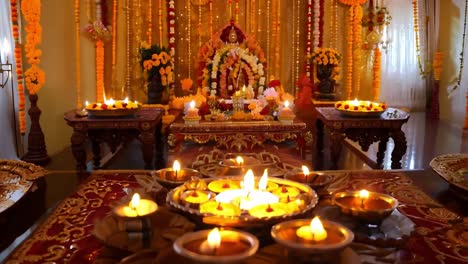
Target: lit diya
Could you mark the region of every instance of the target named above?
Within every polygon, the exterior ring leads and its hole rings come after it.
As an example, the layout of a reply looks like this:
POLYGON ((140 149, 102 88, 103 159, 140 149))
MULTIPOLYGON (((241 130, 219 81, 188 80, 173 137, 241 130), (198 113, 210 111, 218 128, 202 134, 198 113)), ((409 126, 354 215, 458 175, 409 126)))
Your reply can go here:
POLYGON ((238 168, 249 167, 259 165, 262 163, 257 159, 253 157, 243 156, 236 156, 236 158, 225 159, 220 161, 218 165, 223 166, 234 168, 238 168))
POLYGON ((176 240, 173 245, 175 252, 180 255, 201 263, 238 263, 247 258, 255 254, 258 249, 259 243, 258 239, 254 236, 245 232, 234 230, 219 230, 217 227, 212 230, 204 230, 185 234, 176 240))
POLYGON ((155 171, 152 172, 152 176, 161 184, 166 187, 173 188, 178 186, 195 177, 201 178, 202 177, 201 173, 196 170, 187 168, 181 168, 181 165, 178 160, 175 160, 173 164, 172 168, 166 168, 155 171))
POLYGON ((215 194, 211 192, 203 190, 188 190, 182 193, 180 198, 182 202, 186 205, 190 207, 198 208, 200 204, 204 203, 210 200, 214 197, 215 197, 215 194))
POLYGON ((228 190, 239 189, 241 188, 240 184, 241 184, 240 180, 226 179, 222 179, 218 180, 215 180, 209 183, 208 185, 208 189, 214 192, 219 193, 228 190))
POLYGON ((307 166, 303 165, 300 171, 296 169, 291 171, 291 172, 286 174, 285 177, 287 179, 306 184, 312 188, 318 191, 324 189, 327 185, 331 183, 332 179, 333 178, 329 175, 319 172, 313 172, 311 173, 307 166))
POLYGON ((340 224, 330 221, 323 221, 316 217, 312 219, 301 219, 288 221, 280 223, 272 227, 271 234, 274 240, 278 243, 293 251, 298 251, 303 253, 316 254, 321 254, 333 252, 341 250, 351 243, 354 239, 354 235, 352 231, 340 224))
POLYGON ((346 115, 357 116, 374 116, 379 115, 384 112, 387 108, 386 104, 377 102, 367 101, 363 101, 355 99, 356 100, 337 101, 334 106, 337 110, 346 115))
POLYGON ((248 210, 255 206, 265 204, 270 204, 279 202, 279 197, 270 192, 266 191, 268 181, 268 177, 265 173, 259 181, 258 189, 255 188, 255 178, 253 174, 252 170, 248 170, 241 184, 242 188, 240 189, 233 189, 229 190, 219 193, 216 197, 216 201, 226 203, 231 203, 238 204, 240 208, 244 210, 248 210))
POLYGON ((139 217, 143 217, 151 214, 157 211, 158 205, 152 200, 146 199, 142 199, 138 193, 135 193, 132 198, 128 205, 125 204, 119 205, 114 208, 114 212, 117 216, 122 217, 132 218, 139 217))
POLYGON ((88 103, 86 100, 86 105, 85 107, 86 111, 95 116, 103 116, 101 117, 110 116, 124 116, 134 114, 140 108, 140 104, 136 101, 132 101, 127 98, 123 100, 116 100, 112 99, 106 99, 102 102, 88 103))
POLYGON ((336 193, 333 197, 333 203, 338 206, 343 213, 354 216, 369 223, 379 223, 393 212, 393 211, 398 205, 398 200, 388 195, 374 192, 370 192, 366 190, 359 191, 349 191, 336 193))

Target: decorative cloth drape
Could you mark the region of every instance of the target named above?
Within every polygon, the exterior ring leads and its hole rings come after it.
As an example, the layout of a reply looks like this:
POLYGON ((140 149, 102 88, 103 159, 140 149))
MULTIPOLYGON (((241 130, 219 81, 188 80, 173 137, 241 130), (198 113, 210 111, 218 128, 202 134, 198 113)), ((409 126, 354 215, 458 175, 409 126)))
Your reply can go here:
MULTIPOLYGON (((382 59, 382 66, 381 95, 380 100, 385 102, 393 107, 406 107, 415 110, 422 110, 425 108, 426 100, 425 82, 420 74, 418 67, 413 19, 413 10, 411 1, 386 1, 387 8, 392 16, 392 23, 387 36, 383 36, 392 40, 387 54, 383 54, 382 59)), ((426 42, 425 29, 424 23, 425 9, 424 1, 420 0, 419 3, 420 16, 419 31, 421 62, 424 68, 426 46, 422 44, 426 42)))

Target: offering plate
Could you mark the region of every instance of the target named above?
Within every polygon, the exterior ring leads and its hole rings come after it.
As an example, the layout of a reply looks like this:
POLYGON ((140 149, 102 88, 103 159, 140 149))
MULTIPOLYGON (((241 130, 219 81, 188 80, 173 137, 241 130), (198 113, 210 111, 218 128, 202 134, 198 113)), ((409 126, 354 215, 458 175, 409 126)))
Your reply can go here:
MULTIPOLYGON (((240 214, 233 216, 218 215, 207 212, 201 212, 200 208, 203 204, 197 207, 191 206, 187 206, 187 203, 183 201, 184 194, 188 191, 196 190, 201 191, 208 192, 208 186, 211 182, 220 180, 211 178, 209 179, 199 179, 196 183, 188 182, 170 191, 166 197, 166 201, 169 206, 179 211, 196 222, 203 224, 222 226, 245 227, 252 227, 261 226, 267 224, 273 224, 300 216, 303 216, 316 206, 318 199, 316 192, 308 186, 303 184, 288 180, 276 178, 269 178, 268 182, 269 186, 274 184, 278 188, 290 188, 297 189, 300 193, 290 202, 298 201, 298 210, 292 210, 286 211, 282 214, 268 217, 256 217, 250 214, 248 210, 240 210, 240 214)), ((221 180, 243 181, 243 177, 223 177, 221 180)), ((218 193, 214 197, 210 197, 211 202, 215 200, 218 193)), ((256 178, 257 183, 260 179, 256 178)), ((273 208, 275 204, 271 204, 273 208)))

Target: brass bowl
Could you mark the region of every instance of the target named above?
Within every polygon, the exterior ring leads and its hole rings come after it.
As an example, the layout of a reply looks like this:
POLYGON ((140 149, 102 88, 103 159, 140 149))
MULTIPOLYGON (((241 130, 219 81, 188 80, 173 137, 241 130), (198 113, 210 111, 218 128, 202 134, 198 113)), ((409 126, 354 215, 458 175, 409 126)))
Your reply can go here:
POLYGON ((90 109, 86 109, 91 116, 96 117, 121 117, 135 115, 141 107, 137 107, 139 108, 123 109, 114 109, 100 110, 90 109))
POLYGON ((196 261, 198 263, 241 263, 245 259, 253 255, 257 252, 259 245, 258 239, 253 235, 246 232, 235 230, 220 230, 221 241, 227 240, 237 241, 237 243, 245 243, 247 249, 236 254, 219 256, 205 254, 189 249, 189 244, 199 241, 207 240, 208 233, 212 230, 202 230, 195 232, 187 233, 177 239, 173 244, 173 248, 176 253, 180 255, 196 261))
POLYGON ((369 192, 369 200, 378 200, 386 203, 390 206, 382 208, 363 208, 359 206, 351 206, 344 202, 343 198, 347 198, 352 199, 352 198, 359 199, 359 191, 345 191, 343 192, 339 192, 334 194, 332 198, 332 203, 339 207, 341 212, 348 215, 355 217, 367 223, 375 224, 379 224, 393 212, 397 208, 398 204, 398 200, 391 196, 384 194, 373 192, 369 192))
POLYGON ((285 174, 285 179, 291 180, 305 184, 309 186, 313 189, 318 192, 323 191, 325 191, 328 186, 332 181, 333 177, 327 174, 325 174, 321 172, 312 172, 306 177, 302 171, 298 169, 296 170, 292 170, 285 174))
MULTIPOLYGON (((252 227, 264 226, 266 224, 273 224, 301 216, 303 216, 316 206, 318 199, 316 192, 306 185, 285 179, 275 178, 269 178, 269 182, 278 184, 280 186, 295 187, 300 190, 299 198, 305 202, 300 206, 300 210, 283 214, 284 215, 259 218, 250 215, 248 211, 242 210, 240 216, 223 216, 200 212, 199 208, 187 207, 182 200, 182 194, 187 190, 192 189, 192 184, 188 182, 180 186, 175 188, 168 193, 166 197, 166 201, 169 206, 179 211, 196 222, 202 224, 206 224, 219 226, 252 227)), ((218 180, 221 178, 212 178, 208 179, 201 179, 197 180, 205 182, 208 184, 198 184, 203 190, 212 181, 218 180)), ((225 177, 224 179, 242 180, 244 177, 225 177)), ((257 183, 260 178, 256 178, 257 183)))
POLYGON ((298 219, 279 223, 273 226, 271 230, 271 235, 274 240, 288 249, 293 251, 310 254, 323 254, 342 250, 352 242, 354 238, 354 233, 344 226, 338 223, 330 221, 322 220, 321 221, 324 228, 327 232, 329 237, 334 236, 336 240, 327 244, 309 243, 302 241, 296 234, 296 230, 301 227, 309 225, 312 219, 298 219))
POLYGON ((151 174, 154 179, 162 185, 168 188, 174 188, 181 185, 186 182, 192 179, 197 178, 201 178, 202 174, 198 171, 193 169, 187 168, 181 168, 176 175, 172 168, 165 168, 156 171, 152 171, 151 174))

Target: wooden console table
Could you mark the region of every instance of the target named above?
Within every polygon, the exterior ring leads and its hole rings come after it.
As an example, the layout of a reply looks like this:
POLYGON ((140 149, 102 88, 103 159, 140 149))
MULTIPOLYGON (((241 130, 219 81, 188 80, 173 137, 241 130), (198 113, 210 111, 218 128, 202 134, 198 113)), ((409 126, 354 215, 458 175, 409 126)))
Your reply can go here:
POLYGON ((108 143, 112 152, 114 152, 119 144, 133 138, 137 138, 141 141, 143 157, 145 164, 145 169, 152 169, 155 148, 157 156, 156 161, 156 166, 162 165, 162 152, 163 146, 162 137, 160 134, 162 124, 161 120, 162 116, 162 109, 156 108, 142 108, 134 116, 118 117, 111 117, 107 118, 87 116, 83 117, 77 116, 74 110, 65 113, 64 118, 69 126, 73 127, 73 132, 71 138, 72 152, 77 163, 76 169, 81 171, 86 170, 86 153, 85 144, 87 140, 91 140, 92 146, 93 158, 95 167, 100 167, 100 143, 108 143))
POLYGON ((391 155, 392 162, 391 169, 401 169, 401 159, 406 152, 407 147, 405 134, 401 129, 403 124, 407 122, 410 116, 407 112, 400 110, 391 108, 377 117, 350 117, 344 116, 337 110, 333 107, 315 107, 316 115, 316 126, 317 150, 319 154, 323 149, 323 134, 324 126, 330 130, 330 151, 333 168, 336 168, 337 163, 344 139, 348 138, 355 142, 358 142, 363 151, 367 151, 372 143, 379 142, 377 157, 377 164, 381 166, 385 154, 387 142, 390 137, 394 140, 394 148, 391 155))
MULTIPOLYGON (((181 146, 183 142, 194 142, 198 144, 205 144, 210 142, 214 142, 218 148, 222 149, 239 151, 251 150, 257 147, 261 147, 265 142, 270 141, 278 143, 290 140, 294 140, 302 158, 307 160, 311 160, 312 138, 312 133, 306 127, 305 123, 297 119, 291 124, 285 124, 278 121, 222 121, 218 122, 201 120, 199 124, 193 125, 185 124, 180 114, 175 121, 169 126, 168 133, 168 154, 170 157, 181 150, 181 146)), ((168 160, 173 160, 169 157, 168 160)))

